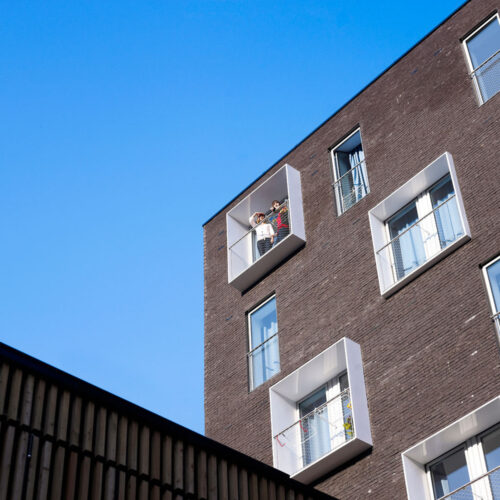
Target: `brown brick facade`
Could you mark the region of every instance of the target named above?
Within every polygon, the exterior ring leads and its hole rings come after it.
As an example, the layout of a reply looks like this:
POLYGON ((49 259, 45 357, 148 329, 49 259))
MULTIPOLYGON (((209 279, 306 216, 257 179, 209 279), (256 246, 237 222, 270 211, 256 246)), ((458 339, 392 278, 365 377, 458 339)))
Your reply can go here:
POLYGON ((318 488, 343 500, 369 499, 406 499, 401 452, 500 394, 500 352, 479 265, 500 252, 500 164, 500 93, 479 107, 469 75, 461 38, 500 6, 500 0, 471 0, 260 178, 255 184, 204 225, 205 265, 205 393, 206 435, 272 465, 269 387, 344 336, 361 344, 373 441, 373 450, 318 483, 318 488), (380 296, 368 218, 368 211, 447 150, 453 157, 472 236, 471 240, 387 299, 380 296), (243 294, 227 284, 226 212, 286 162, 300 171, 307 240, 306 246, 243 294), (246 313, 272 292, 276 293, 279 330, 281 372, 249 394, 248 390, 246 313), (337 218, 328 149, 359 125, 361 131, 371 193, 337 218))

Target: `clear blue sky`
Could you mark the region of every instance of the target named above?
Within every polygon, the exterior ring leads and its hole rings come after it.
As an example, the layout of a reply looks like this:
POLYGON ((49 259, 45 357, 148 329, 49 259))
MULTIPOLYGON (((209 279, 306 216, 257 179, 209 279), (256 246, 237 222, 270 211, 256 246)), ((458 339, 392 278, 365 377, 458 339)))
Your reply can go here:
POLYGON ((448 15, 464 2, 458 0, 384 1, 173 1, 1 1, 0 31, 0 340, 10 345, 199 432, 203 432, 203 255, 202 223, 448 15))

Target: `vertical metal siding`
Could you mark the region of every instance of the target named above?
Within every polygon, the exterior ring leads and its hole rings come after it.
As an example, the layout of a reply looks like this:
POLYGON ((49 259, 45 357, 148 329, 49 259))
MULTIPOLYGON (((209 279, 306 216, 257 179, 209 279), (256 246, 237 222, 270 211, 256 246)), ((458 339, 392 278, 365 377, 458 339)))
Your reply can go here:
POLYGON ((91 398, 82 383, 68 375, 68 384, 51 377, 45 377, 9 359, 0 349, 0 500, 177 500, 186 499, 223 500, 307 500, 332 498, 291 480, 287 476, 264 466, 264 473, 260 463, 247 457, 243 463, 240 454, 220 445, 220 452, 214 452, 212 441, 183 428, 182 435, 166 431, 161 424, 167 421, 158 416, 158 425, 151 424, 151 413, 143 422, 137 414, 132 415, 114 405, 120 399, 103 392, 100 401, 91 398))

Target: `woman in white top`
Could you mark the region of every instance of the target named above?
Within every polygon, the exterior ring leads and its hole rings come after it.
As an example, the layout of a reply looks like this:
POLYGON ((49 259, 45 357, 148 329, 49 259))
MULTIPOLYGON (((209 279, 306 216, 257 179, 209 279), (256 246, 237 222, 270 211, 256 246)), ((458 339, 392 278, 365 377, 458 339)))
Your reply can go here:
POLYGON ((273 226, 269 223, 265 222, 265 214, 260 212, 255 212, 249 219, 251 226, 255 228, 254 230, 256 234, 257 240, 257 245, 260 256, 264 255, 272 246, 274 239, 274 231, 273 226))

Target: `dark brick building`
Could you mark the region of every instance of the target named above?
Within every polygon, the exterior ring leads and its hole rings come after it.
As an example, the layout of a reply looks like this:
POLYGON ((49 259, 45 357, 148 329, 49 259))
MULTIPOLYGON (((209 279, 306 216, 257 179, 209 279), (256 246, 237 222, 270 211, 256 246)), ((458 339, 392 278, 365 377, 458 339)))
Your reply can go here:
POLYGON ((500 356, 498 336, 500 301, 500 92, 500 32, 498 0, 470 0, 257 179, 204 225, 205 265, 205 403, 207 435, 343 500, 367 499, 500 498, 500 356), (276 213, 269 210, 273 199, 281 205, 276 213), (260 211, 267 219, 258 225, 260 211))

